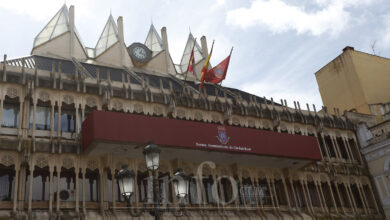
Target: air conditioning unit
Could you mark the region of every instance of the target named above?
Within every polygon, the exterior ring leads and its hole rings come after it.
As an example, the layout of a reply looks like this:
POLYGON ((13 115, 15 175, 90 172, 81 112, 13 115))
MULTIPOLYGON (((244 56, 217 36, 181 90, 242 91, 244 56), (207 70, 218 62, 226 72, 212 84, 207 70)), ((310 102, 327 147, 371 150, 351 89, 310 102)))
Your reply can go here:
POLYGON ((75 201, 75 190, 73 189, 68 189, 66 190, 61 190, 59 194, 60 201, 75 201))

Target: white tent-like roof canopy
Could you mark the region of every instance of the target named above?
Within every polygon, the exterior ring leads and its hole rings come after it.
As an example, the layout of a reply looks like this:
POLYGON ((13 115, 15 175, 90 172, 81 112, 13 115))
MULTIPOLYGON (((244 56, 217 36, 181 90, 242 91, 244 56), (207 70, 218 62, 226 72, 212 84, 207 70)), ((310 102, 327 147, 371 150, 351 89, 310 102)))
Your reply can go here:
POLYGON ((145 41, 145 45, 152 51, 152 56, 154 56, 163 50, 163 46, 161 38, 155 28, 153 24, 152 24, 149 31, 145 41))
POLYGON ((66 32, 70 31, 69 22, 69 14, 67 6, 64 4, 63 6, 49 22, 35 38, 33 47, 36 47, 66 32))
POLYGON ((118 28, 111 14, 110 15, 105 26, 101 35, 96 45, 95 50, 95 55, 98 56, 109 48, 117 42, 119 42, 118 28))

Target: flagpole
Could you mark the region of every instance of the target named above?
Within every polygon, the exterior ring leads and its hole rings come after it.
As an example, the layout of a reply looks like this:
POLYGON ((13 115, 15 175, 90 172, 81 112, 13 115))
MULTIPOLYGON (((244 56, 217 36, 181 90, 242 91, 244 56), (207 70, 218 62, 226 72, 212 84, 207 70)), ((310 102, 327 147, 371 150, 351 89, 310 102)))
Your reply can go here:
MULTIPOLYGON (((193 58, 195 62, 195 55, 194 48, 196 44, 196 40, 197 38, 194 39, 194 44, 192 49, 191 52, 190 59, 191 59, 190 61, 192 60, 191 57, 192 53, 194 56, 193 58)), ((190 64, 191 63, 189 63, 187 67, 186 75, 185 77, 185 81, 186 81, 188 73, 188 68, 190 64)), ((191 64, 193 65, 194 74, 195 76, 195 63, 191 64)))

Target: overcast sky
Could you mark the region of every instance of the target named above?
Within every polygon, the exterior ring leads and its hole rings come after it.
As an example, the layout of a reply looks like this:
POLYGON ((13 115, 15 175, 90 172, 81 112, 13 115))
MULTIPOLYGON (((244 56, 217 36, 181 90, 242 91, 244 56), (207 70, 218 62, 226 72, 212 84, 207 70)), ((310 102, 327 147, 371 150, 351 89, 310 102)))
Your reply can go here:
MULTIPOLYGON (((122 15, 124 19, 125 43, 129 45, 134 42, 144 42, 152 20, 158 32, 163 26, 167 27, 170 51, 175 63, 179 63, 190 30, 199 40, 202 35, 206 35, 210 48, 213 38, 215 43, 211 64, 217 64, 227 56, 233 45, 234 49, 227 77, 223 85, 240 89, 260 96, 273 97, 277 102, 282 98, 287 100, 290 107, 293 101, 300 101, 303 107, 305 103, 316 104, 318 109, 322 104, 314 73, 341 53, 342 49, 347 45, 352 46, 357 50, 373 53, 372 46, 375 41, 375 52, 381 56, 390 57, 390 0, 196 0, 192 1, 176 0, 145 0, 141 1, 129 0, 94 1, 90 0, 66 0, 67 6, 75 5, 76 26, 86 47, 94 47, 102 31, 111 11, 115 19, 122 15)), ((0 0, 0 19, 1 23, 0 54, 6 54, 11 58, 30 55, 34 38, 64 4, 64 0, 0 0)))

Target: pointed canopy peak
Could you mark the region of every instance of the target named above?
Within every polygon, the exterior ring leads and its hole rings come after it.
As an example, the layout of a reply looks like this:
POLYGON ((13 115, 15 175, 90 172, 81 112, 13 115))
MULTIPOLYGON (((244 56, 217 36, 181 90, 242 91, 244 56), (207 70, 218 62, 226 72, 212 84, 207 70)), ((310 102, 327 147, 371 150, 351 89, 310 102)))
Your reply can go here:
POLYGON ((96 52, 96 56, 100 55, 103 52, 119 41, 118 29, 116 24, 111 14, 110 15, 100 37, 95 48, 96 52))
POLYGON ((196 63, 201 60, 205 58, 202 52, 202 50, 198 43, 196 42, 194 37, 193 37, 192 33, 190 33, 184 50, 182 58, 180 64, 180 70, 181 68, 182 72, 185 72, 187 68, 191 54, 192 48, 194 48, 194 55, 195 61, 196 63))
POLYGON ((34 45, 33 46, 34 48, 66 32, 70 31, 69 22, 69 13, 67 7, 65 3, 61 8, 49 22, 36 37, 34 41, 34 45))
POLYGON ((153 24, 151 24, 150 29, 147 36, 145 41, 145 45, 152 51, 152 56, 156 55, 158 53, 163 50, 163 46, 162 41, 160 36, 156 30, 153 24))

